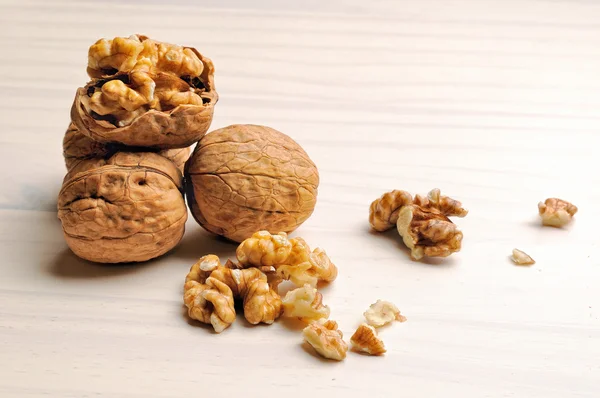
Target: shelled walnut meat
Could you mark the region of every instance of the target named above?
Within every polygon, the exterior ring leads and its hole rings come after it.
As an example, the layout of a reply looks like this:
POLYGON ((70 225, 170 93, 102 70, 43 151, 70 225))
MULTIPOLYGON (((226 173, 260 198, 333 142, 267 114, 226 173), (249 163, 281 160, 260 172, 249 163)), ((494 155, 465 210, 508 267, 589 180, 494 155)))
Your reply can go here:
POLYGON ((414 198, 407 191, 395 190, 384 194, 379 198, 372 202, 370 209, 369 220, 372 228, 376 231, 383 232, 396 226, 398 232, 406 246, 411 250, 411 257, 418 261, 424 257, 445 257, 460 250, 463 236, 456 226, 448 217, 452 216, 463 217, 467 215, 468 211, 462 207, 461 203, 446 196, 442 196, 439 189, 432 189, 426 197, 417 194, 414 198))
MULTIPOLYGON (((130 152, 132 151, 143 152, 154 151, 150 148, 145 148, 129 147, 119 144, 101 143, 93 140, 79 131, 75 124, 71 122, 67 130, 63 139, 63 154, 67 170, 69 171, 84 161, 106 159, 112 156, 118 152, 130 152)), ((172 161, 181 172, 183 173, 185 163, 189 157, 191 152, 190 147, 160 150, 156 153, 172 161)))
POLYGON ((58 216, 61 222, 66 242, 74 253, 80 257, 94 262, 109 263, 134 262, 145 261, 162 255, 177 245, 183 235, 187 216, 187 210, 182 192, 182 175, 171 161, 155 153, 134 153, 120 152, 107 159, 98 159, 85 161, 74 167, 65 179, 58 198, 58 216))
POLYGON ((161 148, 179 148, 189 146, 200 139, 207 131, 212 120, 214 106, 219 99, 214 84, 214 67, 212 61, 195 49, 152 40, 142 35, 133 35, 129 37, 117 37, 111 40, 100 39, 89 48, 87 70, 91 80, 86 86, 78 89, 71 111, 71 119, 81 131, 96 141, 107 143, 120 143, 125 145, 161 148))
POLYGON ((273 233, 293 231, 311 215, 316 204, 319 175, 315 165, 304 150, 289 137, 269 127, 254 125, 233 125, 208 133, 201 139, 186 165, 186 192, 189 206, 196 221, 207 230, 239 243, 249 237, 256 231, 263 230, 273 233))

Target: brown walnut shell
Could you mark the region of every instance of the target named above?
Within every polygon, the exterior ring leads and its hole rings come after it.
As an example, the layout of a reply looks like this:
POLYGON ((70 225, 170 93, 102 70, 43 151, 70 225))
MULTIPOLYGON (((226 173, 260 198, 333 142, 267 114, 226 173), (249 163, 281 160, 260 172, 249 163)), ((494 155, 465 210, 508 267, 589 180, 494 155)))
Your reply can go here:
POLYGON ((80 162, 68 175, 58 196, 58 216, 61 221, 66 242, 74 253, 80 257, 91 261, 103 263, 139 262, 157 257, 167 252, 177 245, 184 233, 187 211, 182 193, 182 175, 172 162, 154 153, 132 153, 120 152, 107 159, 93 159, 80 162))
POLYGON ((311 215, 316 204, 319 176, 317 168, 304 150, 294 140, 278 131, 268 127, 255 125, 233 125, 209 133, 199 142, 186 165, 186 190, 187 200, 195 220, 207 230, 237 242, 247 239, 256 231, 265 230, 274 233, 293 231, 311 215))
MULTIPOLYGON (((117 144, 106 144, 95 141, 79 131, 75 124, 71 122, 67 130, 63 139, 63 154, 67 171, 71 170, 83 161, 93 159, 106 159, 118 152, 146 152, 151 151, 147 148, 139 148, 129 147, 117 144)), ((157 153, 173 162, 179 170, 183 173, 184 166, 191 153, 191 149, 188 147, 184 148, 177 148, 162 150, 157 153)))
MULTIPOLYGON (((106 143, 119 143, 124 145, 157 148, 180 148, 187 147, 198 141, 208 130, 212 121, 214 108, 219 98, 214 86, 214 66, 211 60, 192 48, 205 66, 199 78, 203 88, 200 94, 203 105, 180 105, 168 111, 150 109, 134 119, 131 124, 121 127, 117 126, 109 117, 101 117, 89 114, 84 105, 93 89, 107 81, 106 79, 95 79, 91 81, 84 87, 78 89, 71 109, 71 119, 80 130, 95 141, 106 143)), ((107 76, 107 79, 112 79, 116 76, 107 76)))

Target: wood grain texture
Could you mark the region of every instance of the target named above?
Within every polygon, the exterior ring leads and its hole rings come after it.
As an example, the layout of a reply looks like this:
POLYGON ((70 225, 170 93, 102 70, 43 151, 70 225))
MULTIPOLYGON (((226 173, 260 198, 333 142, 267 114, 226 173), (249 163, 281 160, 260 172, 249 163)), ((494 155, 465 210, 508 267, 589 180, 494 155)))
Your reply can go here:
POLYGON ((598 158, 600 132, 600 3, 592 0, 409 0, 280 2, 275 0, 171 1, 0 1, 0 180, 0 397, 121 397, 242 396, 331 397, 335 392, 346 396, 473 397, 598 397, 600 393, 600 256, 598 232, 600 189, 598 158), (235 248, 208 235, 190 219, 183 243, 172 253, 141 266, 103 267, 80 261, 66 248, 56 214, 56 197, 65 171, 60 146, 76 87, 84 85, 87 47, 97 39, 135 33, 196 47, 214 60, 219 97, 212 129, 235 123, 265 124, 286 133, 301 143, 320 169, 321 183, 316 212, 295 234, 325 249, 340 268, 340 278, 322 293, 345 334, 350 336, 368 305, 379 298, 394 301, 409 320, 381 332, 389 352, 380 359, 350 354, 344 363, 322 362, 303 350, 300 332, 285 324, 251 327, 241 318, 221 336, 187 321, 182 308, 182 281, 193 260, 208 252, 233 257, 235 248), (368 204, 386 190, 397 188, 423 193, 434 187, 462 201, 471 213, 457 222, 465 235, 463 250, 445 261, 411 262, 397 235, 369 233, 368 204), (580 207, 575 223, 565 231, 539 227, 536 204, 549 196, 564 197, 580 207), (514 246, 528 252, 537 262, 532 268, 515 267, 508 258, 514 246))

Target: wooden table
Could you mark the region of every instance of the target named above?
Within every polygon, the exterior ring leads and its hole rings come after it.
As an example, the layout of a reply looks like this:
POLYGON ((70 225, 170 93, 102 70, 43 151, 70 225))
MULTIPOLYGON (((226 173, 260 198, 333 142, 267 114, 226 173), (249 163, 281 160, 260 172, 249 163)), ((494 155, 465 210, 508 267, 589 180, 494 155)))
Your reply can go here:
POLYGON ((219 1, 82 1, 4 0, 0 9, 0 179, 0 397, 268 397, 332 397, 334 393, 356 397, 600 397, 600 205, 599 149, 600 143, 600 3, 589 0, 443 0, 352 2, 314 0, 299 2, 223 0, 219 1), (219 99, 212 128, 245 122, 272 126, 299 141, 318 165, 322 177, 315 214, 294 234, 325 249, 340 269, 339 278, 322 292, 347 338, 354 331, 368 305, 380 298, 395 302, 409 320, 380 332, 389 350, 383 358, 350 354, 342 364, 322 361, 303 348, 300 330, 284 325, 251 327, 241 318, 220 336, 187 320, 182 305, 182 279, 193 262, 204 253, 232 256, 236 247, 213 238, 190 219, 183 242, 168 256, 138 266, 97 266, 76 258, 65 245, 56 213, 56 198, 65 171, 60 148, 75 90, 86 82, 87 49, 97 38, 132 35, 142 33, 161 40, 194 46, 214 60, 219 99), (422 194, 435 187, 462 201, 471 213, 456 222, 464 233, 463 251, 443 260, 411 262, 396 233, 379 235, 369 232, 368 207, 372 200, 394 187, 422 194), (563 230, 540 227, 536 204, 550 196, 562 197, 580 206, 575 223, 563 230), (533 267, 517 267, 507 258, 516 246, 537 259, 533 267))

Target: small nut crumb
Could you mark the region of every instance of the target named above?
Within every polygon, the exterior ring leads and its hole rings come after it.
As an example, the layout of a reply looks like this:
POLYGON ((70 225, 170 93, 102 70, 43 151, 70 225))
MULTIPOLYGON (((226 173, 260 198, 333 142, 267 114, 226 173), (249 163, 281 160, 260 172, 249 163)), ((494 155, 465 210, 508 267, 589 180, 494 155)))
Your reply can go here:
POLYGON ((364 312, 364 316, 366 319, 368 324, 375 327, 380 327, 392 322, 395 320, 401 322, 406 321, 406 317, 400 314, 400 310, 391 302, 381 300, 377 300, 377 302, 371 305, 368 310, 364 312))
POLYGON ((535 264, 535 261, 529 255, 524 252, 520 250, 515 248, 512 252, 512 256, 511 258, 514 263, 518 265, 531 265, 535 264))
POLYGON ((350 340, 354 350, 357 351, 366 353, 370 355, 383 355, 386 351, 383 341, 378 337, 375 328, 365 323, 362 323, 353 335, 350 340))
POLYGON ((322 319, 312 323, 303 329, 303 336, 305 341, 313 347, 318 354, 326 358, 340 361, 345 359, 348 349, 348 345, 343 339, 343 333, 338 328, 336 321, 322 319))
POLYGON ((549 198, 543 203, 538 203, 538 208, 540 216, 541 216, 543 225, 557 227, 561 227, 569 223, 577 212, 578 208, 569 202, 556 198, 549 198))
POLYGON ((315 321, 322 318, 328 318, 330 313, 330 308, 322 303, 323 296, 317 289, 307 284, 302 287, 289 291, 283 299, 282 301, 283 309, 283 315, 286 317, 296 317, 301 320, 306 322, 315 321))

